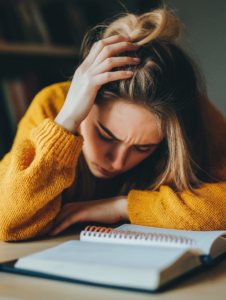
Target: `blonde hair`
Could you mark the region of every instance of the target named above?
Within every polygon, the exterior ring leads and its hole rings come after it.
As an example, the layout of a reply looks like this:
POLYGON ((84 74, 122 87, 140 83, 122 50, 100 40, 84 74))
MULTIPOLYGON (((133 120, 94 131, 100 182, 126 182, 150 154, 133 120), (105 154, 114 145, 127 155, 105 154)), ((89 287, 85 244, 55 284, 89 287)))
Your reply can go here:
POLYGON ((172 42, 179 37, 181 24, 178 18, 168 12, 164 9, 158 9, 151 12, 138 16, 133 14, 129 14, 116 20, 109 25, 104 32, 103 37, 104 38, 119 34, 122 35, 127 35, 131 37, 131 41, 136 43, 140 46, 147 44, 155 40, 162 40, 172 42))
MULTIPOLYGON (((163 7, 139 16, 132 14, 126 14, 107 24, 98 26, 88 32, 84 39, 81 50, 82 60, 86 57, 95 41, 115 35, 129 35, 132 42, 136 42, 141 47, 135 52, 128 52, 122 54, 141 58, 141 63, 136 66, 124 66, 116 69, 131 70, 135 73, 132 78, 108 83, 102 86, 98 92, 95 102, 98 105, 104 105, 112 101, 116 101, 121 98, 130 103, 135 103, 149 109, 155 116, 160 129, 164 137, 161 143, 153 154, 132 169, 123 174, 119 175, 120 188, 116 194, 126 194, 132 189, 145 189, 156 190, 162 185, 168 185, 176 191, 188 190, 194 193, 194 187, 198 187, 204 182, 210 181, 208 174, 211 154, 210 141, 210 134, 207 129, 206 122, 209 113, 205 109, 207 99, 202 77, 193 61, 177 43, 181 30, 182 25, 180 21, 173 13, 168 11, 163 7)), ((81 173, 86 172, 86 183, 82 182, 83 196, 87 199, 94 197, 92 192, 86 193, 87 173, 90 180, 96 180, 84 166, 84 159, 82 155, 80 159, 81 173)))

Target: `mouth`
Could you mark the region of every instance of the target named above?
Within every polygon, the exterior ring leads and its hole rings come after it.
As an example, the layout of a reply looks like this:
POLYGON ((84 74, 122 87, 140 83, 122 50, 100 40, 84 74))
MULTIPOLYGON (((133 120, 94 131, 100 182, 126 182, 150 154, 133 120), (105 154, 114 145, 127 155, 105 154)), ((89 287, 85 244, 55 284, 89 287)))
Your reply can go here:
POLYGON ((100 173, 106 176, 110 177, 114 176, 119 172, 110 172, 102 168, 98 165, 96 165, 97 168, 100 173))

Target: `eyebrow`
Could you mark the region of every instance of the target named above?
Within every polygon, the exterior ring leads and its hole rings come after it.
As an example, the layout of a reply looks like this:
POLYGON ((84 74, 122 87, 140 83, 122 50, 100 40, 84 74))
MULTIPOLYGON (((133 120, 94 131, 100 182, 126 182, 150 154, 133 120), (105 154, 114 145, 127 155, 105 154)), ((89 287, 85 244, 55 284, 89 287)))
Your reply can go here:
MULTIPOLYGON (((102 129, 110 136, 114 139, 118 141, 122 141, 120 140, 114 136, 112 132, 101 124, 98 120, 97 122, 102 129)), ((137 144, 134 146, 143 147, 147 147, 156 146, 159 144, 150 143, 152 144, 145 144, 141 145, 137 144)))

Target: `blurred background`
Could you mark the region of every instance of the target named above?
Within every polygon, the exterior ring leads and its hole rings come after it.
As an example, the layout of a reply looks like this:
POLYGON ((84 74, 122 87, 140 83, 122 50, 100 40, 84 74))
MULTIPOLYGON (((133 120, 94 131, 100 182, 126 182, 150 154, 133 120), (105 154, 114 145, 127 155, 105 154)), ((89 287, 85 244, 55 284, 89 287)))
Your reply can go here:
MULTIPOLYGON (((17 129, 17 125, 36 93, 44 87, 57 82, 68 80, 73 74, 78 64, 79 50, 85 32, 90 26, 95 25, 116 14, 127 10, 132 13, 141 14, 162 5, 162 1, 158 0, 37 0, 0 0, 0 159, 10 150, 17 129)), ((189 34, 187 41, 182 44, 192 56, 196 56, 196 60, 202 68, 207 84, 209 98, 222 112, 226 117, 226 53, 226 0, 165 0, 164 2, 170 8, 175 10, 185 25, 189 34)))

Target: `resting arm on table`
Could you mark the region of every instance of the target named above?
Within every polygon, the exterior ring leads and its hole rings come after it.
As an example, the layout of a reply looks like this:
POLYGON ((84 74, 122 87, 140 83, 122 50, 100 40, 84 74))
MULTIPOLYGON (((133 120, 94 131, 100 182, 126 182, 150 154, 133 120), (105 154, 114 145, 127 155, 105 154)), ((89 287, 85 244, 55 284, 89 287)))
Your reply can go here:
POLYGON ((162 186, 159 191, 144 191, 132 190, 128 196, 124 196, 96 201, 92 201, 92 204, 84 203, 73 203, 66 205, 58 215, 54 223, 55 229, 50 233, 53 235, 57 234, 69 226, 77 222, 84 221, 95 221, 107 223, 111 223, 111 221, 128 220, 133 224, 156 227, 189 230, 226 230, 226 131, 226 121, 222 114, 215 108, 211 102, 208 102, 212 118, 210 123, 214 134, 214 141, 211 141, 214 149, 213 156, 214 154, 213 164, 210 172, 211 176, 218 179, 219 183, 213 183, 203 184, 200 188, 195 191, 200 195, 198 196, 188 191, 175 193, 169 186, 162 186))

